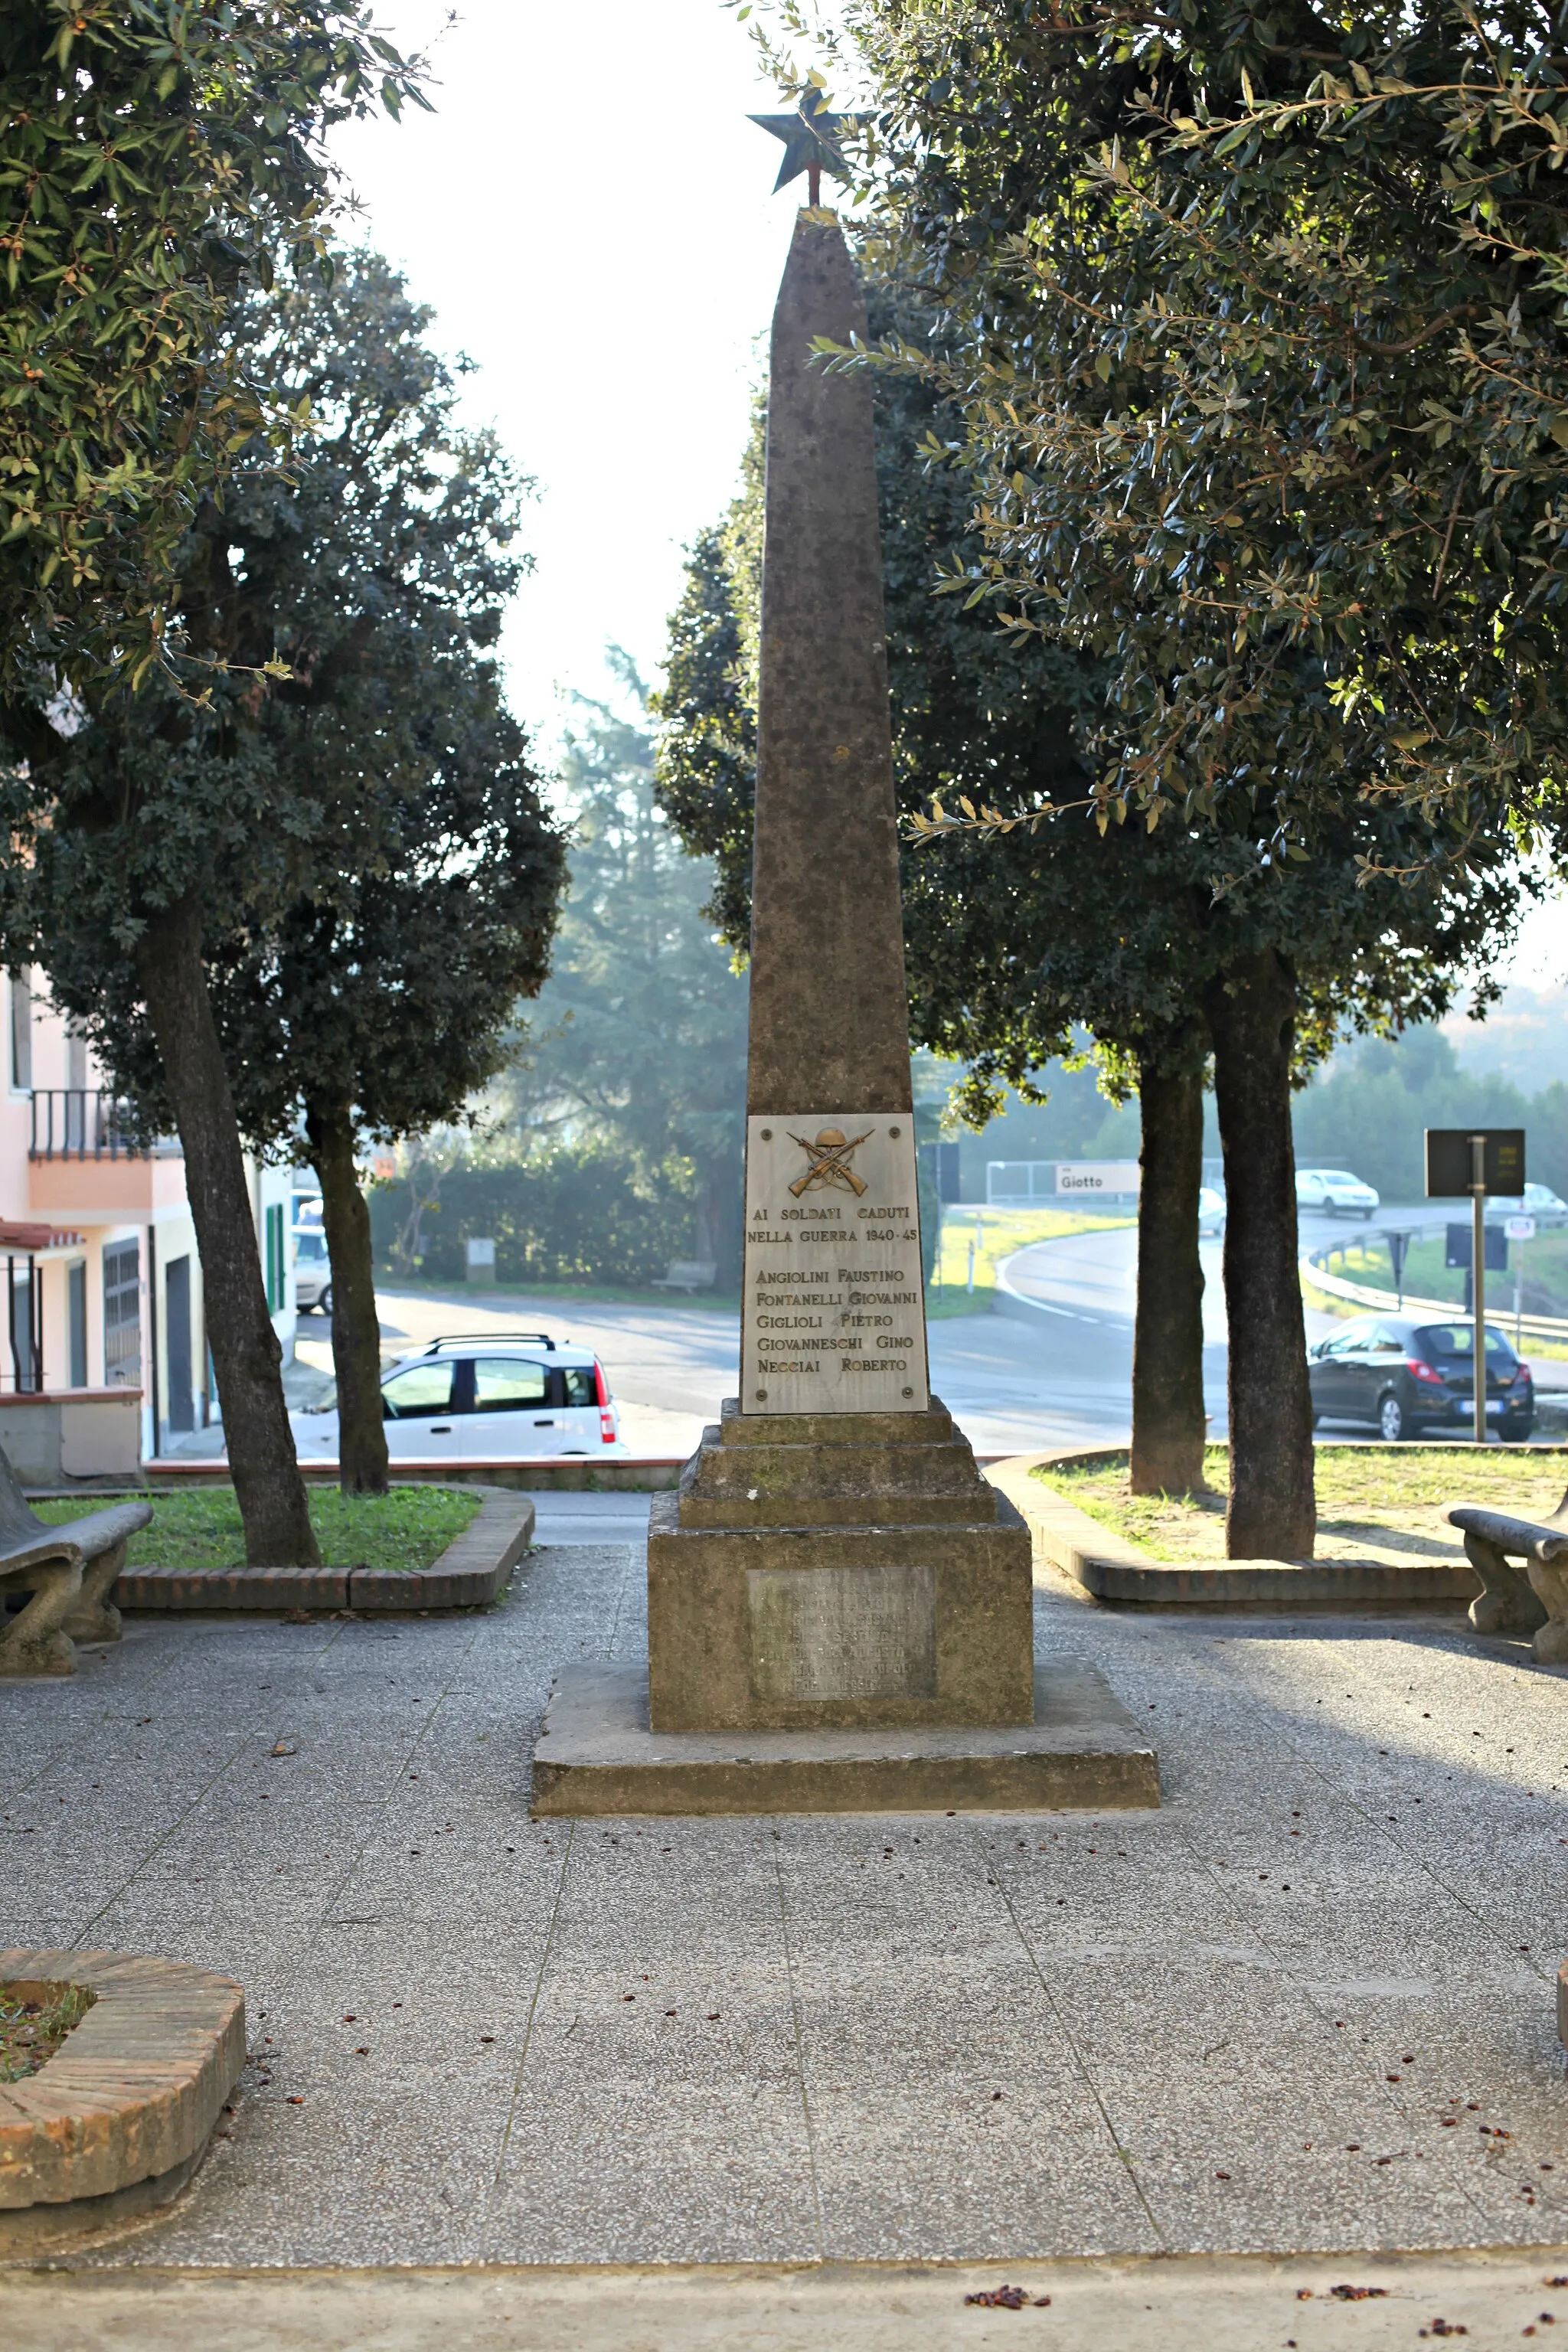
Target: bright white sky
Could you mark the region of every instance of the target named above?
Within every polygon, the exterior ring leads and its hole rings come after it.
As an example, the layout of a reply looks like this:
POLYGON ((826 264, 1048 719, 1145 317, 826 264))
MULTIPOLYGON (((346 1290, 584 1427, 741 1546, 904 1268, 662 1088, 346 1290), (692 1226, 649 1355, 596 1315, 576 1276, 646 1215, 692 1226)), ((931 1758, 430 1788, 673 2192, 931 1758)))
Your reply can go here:
POLYGON ((345 130, 337 150, 365 208, 362 233, 405 271, 414 296, 436 308, 435 340, 480 363, 465 402, 471 420, 490 422, 541 492, 524 527, 538 569, 519 597, 505 639, 513 708, 547 741, 561 724, 558 688, 604 691, 603 646, 617 641, 650 673, 662 659, 666 620, 681 589, 681 549, 733 494, 760 352, 805 180, 771 195, 783 147, 745 117, 782 109, 733 11, 710 0, 470 0, 447 31, 445 0, 378 0, 378 25, 403 49, 432 52, 437 112, 345 130))
MULTIPOLYGON (((362 233, 405 271, 414 296, 436 308, 436 341, 480 363, 465 396, 472 421, 491 423, 541 493, 524 529, 538 568, 519 596, 504 638, 513 707, 548 750, 563 720, 562 691, 606 692, 603 647, 620 643, 651 677, 661 665, 667 618, 681 589, 681 549, 732 495, 767 325, 804 181, 771 194, 782 147, 745 118, 784 103, 758 76, 752 42, 721 0, 468 0, 447 30, 448 0, 379 0, 380 26, 405 50, 433 51, 436 111, 345 130, 337 149, 365 208, 362 233)), ((1560 901, 1528 918, 1510 977, 1536 988, 1568 978, 1568 922, 1560 901)))

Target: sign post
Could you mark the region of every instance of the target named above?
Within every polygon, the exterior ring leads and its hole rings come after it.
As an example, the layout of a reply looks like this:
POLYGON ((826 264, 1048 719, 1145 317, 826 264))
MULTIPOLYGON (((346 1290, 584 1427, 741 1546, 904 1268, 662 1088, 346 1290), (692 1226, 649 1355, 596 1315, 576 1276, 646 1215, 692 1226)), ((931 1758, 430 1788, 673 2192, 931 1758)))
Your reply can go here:
POLYGON ((1514 1271, 1516 1337, 1515 1354, 1521 1352, 1521 1309, 1523 1244, 1535 1236, 1536 1225, 1534 1217, 1516 1215, 1505 1221, 1505 1233, 1509 1242, 1518 1244, 1514 1271))
POLYGON ((1486 1138, 1484 1132, 1470 1136, 1472 1216, 1472 1277, 1474 1307, 1473 1370, 1473 1427, 1475 1443, 1483 1446, 1487 1437, 1486 1394, 1485 1256, 1486 1138))
POLYGON ((1410 1230, 1384 1229, 1384 1237, 1388 1245, 1396 1292, 1396 1312, 1403 1312, 1403 1276, 1409 1244, 1413 1235, 1410 1230))
POLYGON ((1521 1129, 1426 1129, 1426 1196, 1447 1198, 1468 1193, 1472 1202, 1473 1423, 1476 1443, 1484 1444, 1487 1433, 1485 1291, 1485 1201, 1489 1192, 1522 1195, 1525 1183, 1525 1132, 1521 1129))

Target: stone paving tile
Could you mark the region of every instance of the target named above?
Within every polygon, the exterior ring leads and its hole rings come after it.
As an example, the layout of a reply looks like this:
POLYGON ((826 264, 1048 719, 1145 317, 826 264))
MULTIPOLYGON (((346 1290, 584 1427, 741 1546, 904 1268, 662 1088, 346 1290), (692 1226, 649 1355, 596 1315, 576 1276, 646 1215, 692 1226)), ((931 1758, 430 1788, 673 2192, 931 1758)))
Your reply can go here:
POLYGON ((1052 2002, 1019 1943, 982 1961, 966 1955, 912 1978, 909 1969, 816 1944, 804 1928, 794 1969, 827 2253, 877 2259, 1061 2250, 1074 2243, 1122 2252, 1156 2244, 1133 2182, 1052 2002))
POLYGON ((529 1748, 557 1666, 575 1655, 637 1655, 644 1623, 638 1554, 606 1545, 536 1555, 498 1611, 472 1618, 342 1622, 141 1620, 68 1682, 8 1686, 0 1704, 0 1934, 162 1949, 240 1976, 258 2062, 192 2195, 174 2217, 93 2261, 227 2263, 843 2259, 1143 2248, 1543 2242, 1568 2237, 1568 2134, 1551 2002, 1568 1842, 1568 1729, 1562 1683, 1513 1645, 1477 1646, 1450 1621, 1151 1620, 1038 1596, 1040 1643, 1090 1654, 1160 1746, 1166 1806, 1142 1816, 528 1823, 529 1748))
POLYGON ((392 2264, 412 2261, 416 2246, 441 2263, 468 2263, 480 2256, 479 2217, 489 2181, 488 2158, 501 2109, 493 2096, 468 2109, 445 2086, 416 2135, 409 2134, 407 2100, 399 2091, 379 2095, 357 2082, 314 2085, 295 2107, 279 2084, 242 2088, 229 2128, 234 2137, 216 2143, 193 2193, 166 2222, 82 2259, 85 2264, 120 2263, 271 2268, 392 2264))
POLYGON ((703 1990, 686 1974, 635 1970, 606 1957, 601 1966, 551 1969, 540 1997, 506 2137, 485 2242, 488 2260, 775 2261, 816 2258, 820 2238, 788 1983, 781 1962, 747 1972, 731 1964, 703 1990))

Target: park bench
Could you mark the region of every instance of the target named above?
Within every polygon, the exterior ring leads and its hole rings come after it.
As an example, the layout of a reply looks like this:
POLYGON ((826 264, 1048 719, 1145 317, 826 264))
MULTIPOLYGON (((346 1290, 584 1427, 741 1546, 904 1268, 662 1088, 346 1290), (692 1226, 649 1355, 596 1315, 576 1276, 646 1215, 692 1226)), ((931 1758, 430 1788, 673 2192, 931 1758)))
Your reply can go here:
POLYGON ((1484 1589, 1468 1609, 1469 1621, 1479 1633, 1531 1633, 1533 1655, 1543 1663, 1568 1664, 1568 1496, 1567 1493, 1554 1513, 1544 1522, 1532 1522, 1476 1506, 1452 1508, 1447 1518, 1462 1531, 1466 1553, 1484 1589))
POLYGON ((714 1287, 718 1266, 711 1261, 679 1261, 669 1264, 664 1277, 655 1278, 652 1286, 673 1290, 679 1289, 689 1294, 699 1289, 714 1287))
POLYGON ((116 1640, 120 1635, 121 1619, 108 1597, 123 1567, 129 1537, 152 1520, 152 1506, 139 1502, 116 1505, 53 1528, 32 1511, 8 1460, 0 1451, 0 1676, 72 1672, 74 1640, 116 1640), (30 1594, 19 1613, 4 1615, 5 1597, 30 1594))

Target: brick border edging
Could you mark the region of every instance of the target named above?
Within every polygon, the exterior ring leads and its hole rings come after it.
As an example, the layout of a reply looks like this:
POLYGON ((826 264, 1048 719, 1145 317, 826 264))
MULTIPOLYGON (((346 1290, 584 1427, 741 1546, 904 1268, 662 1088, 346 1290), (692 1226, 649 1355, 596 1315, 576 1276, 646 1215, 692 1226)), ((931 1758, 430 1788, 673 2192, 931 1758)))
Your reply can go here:
POLYGON ((165 2195, 174 2193, 192 2169, 246 2061, 245 1997, 237 1982, 186 1964, 114 1951, 0 1949, 0 1981, 14 1986, 80 1985, 95 1993, 94 2004, 52 2058, 35 2074, 0 2087, 0 2242, 34 2236, 38 2221, 90 2229, 110 2217, 103 2201, 144 2183, 166 2183, 165 2195))
POLYGON ((1177 1566, 1157 1562, 1136 1543, 1115 1533, 1028 1475, 1037 1466, 1084 1466, 1125 1456, 1125 1446, 1056 1450, 1011 1457, 987 1473, 1024 1516, 1047 1561, 1079 1590, 1110 1605, 1226 1612, 1243 1609, 1275 1612, 1426 1610, 1462 1612, 1476 1597, 1480 1580, 1468 1562, 1439 1562, 1407 1568, 1325 1560, 1302 1564, 1270 1559, 1177 1566))
POLYGON ((119 1608, 158 1612, 239 1611, 275 1612, 305 1609, 402 1612, 486 1605, 496 1599, 532 1540, 536 1513, 531 1496, 506 1491, 487 1495, 471 1521, 428 1569, 403 1571, 280 1568, 186 1573, 157 1570, 126 1570, 119 1579, 110 1596, 119 1608))

